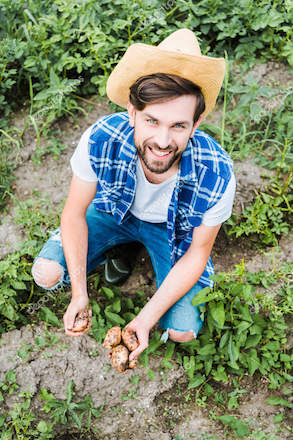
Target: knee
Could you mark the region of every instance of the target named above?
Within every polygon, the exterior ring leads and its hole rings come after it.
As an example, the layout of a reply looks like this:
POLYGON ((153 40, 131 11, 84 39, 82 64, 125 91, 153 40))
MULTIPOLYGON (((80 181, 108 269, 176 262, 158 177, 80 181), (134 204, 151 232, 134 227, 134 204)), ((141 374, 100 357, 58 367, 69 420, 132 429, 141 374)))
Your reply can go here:
POLYGON ((39 257, 34 264, 32 268, 32 275, 35 282, 41 287, 49 289, 55 286, 62 280, 63 269, 61 265, 55 261, 39 257))
POLYGON ((193 338, 194 340, 194 335, 193 331, 182 332, 173 330, 174 329, 170 329, 169 332, 169 338, 176 342, 187 342, 192 340, 193 338))

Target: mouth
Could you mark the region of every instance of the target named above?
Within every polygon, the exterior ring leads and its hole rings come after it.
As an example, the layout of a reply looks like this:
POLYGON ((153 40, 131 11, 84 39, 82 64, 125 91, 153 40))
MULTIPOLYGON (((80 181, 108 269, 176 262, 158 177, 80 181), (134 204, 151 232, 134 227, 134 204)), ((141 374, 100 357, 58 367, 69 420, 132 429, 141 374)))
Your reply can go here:
POLYGON ((162 151, 152 148, 149 147, 149 150, 152 154, 156 160, 164 160, 168 158, 172 153, 172 151, 162 151))

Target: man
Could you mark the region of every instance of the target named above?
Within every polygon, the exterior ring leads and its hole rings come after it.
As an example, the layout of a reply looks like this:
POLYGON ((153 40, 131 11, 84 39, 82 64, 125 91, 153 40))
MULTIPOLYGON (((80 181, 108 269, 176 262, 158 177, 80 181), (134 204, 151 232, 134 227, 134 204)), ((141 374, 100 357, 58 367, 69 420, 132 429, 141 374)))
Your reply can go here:
POLYGON ((83 334, 86 330, 77 334, 72 331, 75 315, 88 307, 86 274, 105 261, 105 252, 116 245, 136 241, 141 242, 149 252, 156 276, 157 290, 139 314, 128 324, 128 328, 136 332, 140 345, 129 357, 135 360, 148 345, 149 331, 157 322, 165 330, 164 339, 170 338, 179 342, 188 341, 196 337, 202 325, 198 309, 190 304, 194 295, 205 286, 213 286, 209 278, 213 271, 210 255, 216 237, 222 223, 231 215, 235 186, 231 159, 211 137, 196 129, 213 107, 224 78, 225 60, 201 56, 197 40, 191 31, 183 29, 172 34, 157 47, 135 43, 127 51, 110 76, 107 85, 107 94, 114 103, 127 108, 127 112, 113 114, 102 118, 84 133, 71 160, 73 176, 61 221, 61 232, 56 230, 34 262, 33 277, 40 286, 53 289, 62 284, 72 286, 72 298, 64 317, 65 333, 71 336, 83 334))

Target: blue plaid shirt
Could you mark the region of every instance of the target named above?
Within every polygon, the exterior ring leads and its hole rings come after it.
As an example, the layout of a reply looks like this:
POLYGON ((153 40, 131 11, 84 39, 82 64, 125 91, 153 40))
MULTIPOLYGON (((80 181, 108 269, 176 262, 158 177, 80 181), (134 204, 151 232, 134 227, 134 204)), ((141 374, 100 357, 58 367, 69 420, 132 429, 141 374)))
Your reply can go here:
MULTIPOLYGON (((193 229, 201 224, 203 214, 220 200, 230 179, 233 168, 232 160, 214 139, 200 130, 196 130, 193 138, 189 140, 188 145, 181 158, 176 183, 168 210, 167 226, 169 243, 171 251, 172 266, 187 251, 192 240, 193 229)), ((130 126, 127 112, 122 112, 103 117, 94 125, 89 140, 89 156, 91 165, 97 177, 97 192, 93 201, 97 209, 104 212, 111 213, 119 224, 126 220, 129 215, 129 210, 134 200, 136 185, 136 170, 137 150, 133 140, 134 128, 130 126)), ((213 283, 209 277, 215 272, 210 258, 199 281, 202 285, 212 287, 213 283)))

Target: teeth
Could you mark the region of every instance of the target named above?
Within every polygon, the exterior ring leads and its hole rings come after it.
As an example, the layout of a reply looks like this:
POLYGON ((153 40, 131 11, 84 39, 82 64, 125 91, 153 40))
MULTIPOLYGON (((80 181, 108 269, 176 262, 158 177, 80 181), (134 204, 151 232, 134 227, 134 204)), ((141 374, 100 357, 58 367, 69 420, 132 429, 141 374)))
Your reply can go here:
POLYGON ((154 154, 158 155, 159 156, 163 156, 169 154, 169 152, 161 152, 154 150, 154 154))

